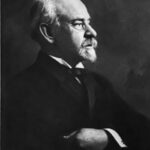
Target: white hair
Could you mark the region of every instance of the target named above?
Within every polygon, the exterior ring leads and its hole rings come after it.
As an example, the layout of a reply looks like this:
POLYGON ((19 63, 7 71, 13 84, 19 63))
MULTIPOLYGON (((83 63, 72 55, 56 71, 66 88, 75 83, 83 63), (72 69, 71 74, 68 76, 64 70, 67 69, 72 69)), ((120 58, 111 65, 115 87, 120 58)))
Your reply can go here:
POLYGON ((31 25, 32 33, 33 35, 36 31, 40 23, 46 23, 51 24, 56 20, 57 16, 56 9, 55 0, 34 0, 30 13, 31 21, 31 25))

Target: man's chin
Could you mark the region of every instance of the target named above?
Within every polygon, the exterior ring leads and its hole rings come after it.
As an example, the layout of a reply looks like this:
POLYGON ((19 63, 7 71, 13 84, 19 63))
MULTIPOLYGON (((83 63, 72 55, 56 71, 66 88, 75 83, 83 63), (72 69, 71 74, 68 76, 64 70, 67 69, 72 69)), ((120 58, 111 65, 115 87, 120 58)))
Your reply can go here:
POLYGON ((87 49, 83 49, 80 51, 80 55, 83 59, 92 63, 96 62, 97 58, 97 56, 96 52, 94 48, 89 48, 87 49))
POLYGON ((97 57, 95 57, 89 56, 91 57, 86 57, 85 60, 91 62, 91 63, 95 63, 97 59, 97 57))

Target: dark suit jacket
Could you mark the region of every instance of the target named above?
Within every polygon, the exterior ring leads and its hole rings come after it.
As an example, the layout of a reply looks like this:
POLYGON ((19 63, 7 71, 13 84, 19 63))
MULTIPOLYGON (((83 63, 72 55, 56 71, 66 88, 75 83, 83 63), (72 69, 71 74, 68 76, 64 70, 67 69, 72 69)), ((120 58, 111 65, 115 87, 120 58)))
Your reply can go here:
MULTIPOLYGON (((17 76, 8 86, 5 96, 5 107, 4 112, 5 128, 4 133, 5 137, 4 148, 7 150, 55 150, 59 149, 68 150, 79 149, 73 143, 63 140, 62 136, 67 135, 76 130, 83 128, 111 128, 117 131, 131 150, 148 150, 149 142, 149 125, 144 117, 136 113, 114 92, 112 87, 108 81, 103 77, 91 72, 86 73, 88 83, 91 88, 91 95, 88 94, 87 89, 76 81, 74 77, 66 67, 61 65, 46 55, 40 52, 36 62, 29 68, 17 76), (93 102, 90 102, 91 100, 90 96, 94 98, 93 102), (93 103, 92 107, 89 103, 93 103)), ((120 148, 116 144, 111 144, 107 148, 111 150, 120 148)))

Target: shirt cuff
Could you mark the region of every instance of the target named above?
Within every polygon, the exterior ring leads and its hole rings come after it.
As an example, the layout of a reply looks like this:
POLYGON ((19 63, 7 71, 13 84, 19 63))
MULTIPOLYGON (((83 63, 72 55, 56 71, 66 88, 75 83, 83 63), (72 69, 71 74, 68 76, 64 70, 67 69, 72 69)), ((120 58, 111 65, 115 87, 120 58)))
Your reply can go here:
POLYGON ((110 128, 104 128, 105 131, 109 132, 114 139, 121 148, 127 148, 127 146, 122 139, 118 133, 114 130, 110 128))

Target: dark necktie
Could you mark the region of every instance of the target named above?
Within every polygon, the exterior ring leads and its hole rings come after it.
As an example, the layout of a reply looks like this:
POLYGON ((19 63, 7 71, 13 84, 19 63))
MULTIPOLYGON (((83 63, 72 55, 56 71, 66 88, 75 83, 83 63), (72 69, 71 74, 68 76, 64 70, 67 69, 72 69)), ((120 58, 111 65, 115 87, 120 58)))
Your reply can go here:
POLYGON ((85 69, 78 68, 74 68, 72 69, 71 70, 71 71, 74 77, 76 77, 80 80, 81 84, 85 87, 85 89, 87 92, 88 98, 89 110, 89 114, 91 121, 93 117, 93 110, 95 102, 95 86, 96 84, 94 79, 91 73, 85 69))
POLYGON ((84 85, 84 79, 86 78, 87 72, 85 69, 77 68, 72 68, 71 71, 72 75, 76 78, 80 80, 78 81, 82 82, 80 83, 84 85))

